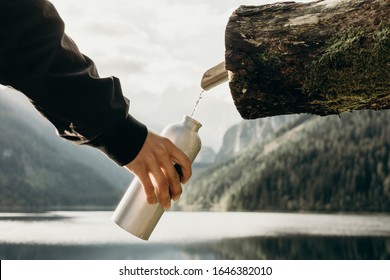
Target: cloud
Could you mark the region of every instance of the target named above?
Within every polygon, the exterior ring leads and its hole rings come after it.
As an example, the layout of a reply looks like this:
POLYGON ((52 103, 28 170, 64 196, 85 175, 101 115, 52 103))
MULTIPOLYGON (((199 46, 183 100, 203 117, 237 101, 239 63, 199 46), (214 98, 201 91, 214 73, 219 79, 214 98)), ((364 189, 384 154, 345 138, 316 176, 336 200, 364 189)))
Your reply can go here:
MULTIPOLYGON (((99 0, 52 0, 66 23, 66 31, 78 45, 81 51, 94 60, 101 76, 115 76, 120 78, 124 93, 131 101, 131 111, 138 119, 158 131, 168 123, 179 121, 184 114, 190 114, 201 90, 200 80, 204 72, 209 68, 224 60, 224 31, 231 12, 244 2, 243 1, 219 0, 208 1, 204 0, 161 0, 157 1, 147 0, 138 1, 118 0, 107 1, 99 0)), ((204 124, 202 131, 204 145, 210 145, 217 149, 222 141, 224 131, 230 126, 238 122, 240 118, 235 108, 226 84, 206 93, 195 116, 204 124)), ((259 4, 259 1, 244 1, 249 4, 259 4)))
MULTIPOLYGON (((276 1, 242 0, 145 0, 139 1, 117 0, 108 1, 104 0, 51 0, 64 20, 67 34, 75 41, 81 51, 94 61, 101 76, 115 76, 120 78, 124 93, 131 101, 131 113, 154 130, 159 131, 166 124, 179 121, 183 115, 191 113, 201 90, 200 79, 206 70, 224 60, 224 32, 230 15, 240 5, 258 5, 276 1)), ((204 94, 195 116, 203 125, 201 132, 203 143, 217 150, 222 142, 223 134, 227 128, 241 120, 234 105, 226 83, 204 94)))
MULTIPOLYGON (((195 91, 192 87, 172 87, 166 89, 160 96, 147 91, 133 95, 130 110, 131 114, 145 123, 152 131, 160 132, 165 125, 180 121, 184 115, 191 115, 200 93, 200 90, 195 91)), ((202 94, 202 98, 195 113, 194 118, 203 124, 203 126, 200 131, 200 135, 202 139, 203 145, 212 147, 216 151, 219 149, 222 143, 224 133, 231 125, 236 123, 241 119, 229 95, 227 84, 223 84, 217 91, 207 91, 202 94)))
POLYGON ((141 83, 133 84, 132 88, 143 87, 146 80, 153 79, 153 84, 160 86, 152 89, 161 93, 169 87, 177 83, 197 85, 203 70, 224 59, 223 32, 226 19, 225 15, 210 8, 208 2, 204 1, 187 3, 180 1, 153 1, 149 0, 137 1, 115 0, 111 1, 93 0, 78 1, 74 0, 63 1, 55 0, 54 3, 65 21, 67 33, 76 41, 82 51, 92 58, 96 63, 100 72, 105 75, 128 76, 125 67, 114 67, 113 60, 119 62, 118 58, 122 57, 128 61, 142 61, 146 70, 147 79, 142 79, 141 83), (194 78, 194 74, 199 76, 194 78))

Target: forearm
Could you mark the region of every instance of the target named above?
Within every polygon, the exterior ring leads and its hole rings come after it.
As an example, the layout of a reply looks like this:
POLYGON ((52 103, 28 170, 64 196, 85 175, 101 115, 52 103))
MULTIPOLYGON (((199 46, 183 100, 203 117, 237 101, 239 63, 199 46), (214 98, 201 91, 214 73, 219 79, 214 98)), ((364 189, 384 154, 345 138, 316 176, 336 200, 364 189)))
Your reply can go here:
POLYGON ((125 165, 134 159, 145 141, 147 130, 145 126, 132 118, 128 113, 129 101, 123 97, 119 81, 116 77, 103 78, 99 77, 94 64, 90 59, 82 55, 75 44, 65 35, 63 22, 54 8, 49 2, 42 0, 31 1, 25 0, 1 0, 0 5, 0 68, 0 83, 12 86, 21 91, 30 98, 37 109, 53 123, 62 137, 80 144, 87 144, 100 149, 120 165, 125 165))

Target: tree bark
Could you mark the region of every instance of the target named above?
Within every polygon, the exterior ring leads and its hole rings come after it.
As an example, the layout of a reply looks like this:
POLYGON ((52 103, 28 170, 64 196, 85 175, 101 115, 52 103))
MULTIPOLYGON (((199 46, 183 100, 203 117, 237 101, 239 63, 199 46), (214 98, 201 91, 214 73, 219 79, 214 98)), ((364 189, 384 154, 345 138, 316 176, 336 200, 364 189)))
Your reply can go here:
POLYGON ((321 115, 338 114, 346 111, 366 109, 390 109, 390 0, 327 0, 308 3, 285 2, 259 6, 241 6, 233 13, 228 22, 225 35, 226 49, 225 63, 230 77, 229 86, 237 108, 243 118, 250 119, 277 115, 299 113, 309 113, 321 115))

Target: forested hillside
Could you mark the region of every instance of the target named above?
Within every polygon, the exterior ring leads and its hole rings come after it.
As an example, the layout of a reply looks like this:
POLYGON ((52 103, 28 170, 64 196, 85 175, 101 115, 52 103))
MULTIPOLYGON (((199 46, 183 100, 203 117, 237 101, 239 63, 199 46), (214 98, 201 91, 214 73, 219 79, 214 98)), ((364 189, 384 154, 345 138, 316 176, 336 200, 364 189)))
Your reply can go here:
MULTIPOLYGON (((249 147, 225 162, 209 168, 194 178, 186 188, 181 200, 177 205, 179 209, 204 210, 212 209, 216 210, 281 211, 390 211, 390 111, 364 111, 342 114, 340 118, 336 116, 322 117, 303 115, 276 131, 274 137, 265 143, 259 139, 259 143, 249 147)), ((248 126, 246 133, 252 132, 248 126)))
MULTIPOLYGON (((73 160, 67 149, 60 150, 61 145, 55 146, 49 138, 34 127, 34 120, 28 119, 29 123, 23 119, 28 118, 15 102, 13 107, 8 106, 3 94, 0 99, 0 129, 1 133, 0 140, 0 211, 62 209, 75 207, 79 208, 114 207, 123 193, 118 187, 91 167, 84 164, 78 159, 73 160)), ((117 182, 115 177, 112 181, 117 182)))
POLYGON ((223 146, 218 153, 216 157, 216 162, 219 163, 226 161, 228 159, 240 154, 244 150, 255 143, 262 145, 273 139, 278 131, 282 129, 299 118, 299 115, 285 115, 281 116, 264 118, 260 118, 255 120, 245 120, 239 125, 235 125, 228 129, 223 138, 223 146))
MULTIPOLYGON (((390 211, 390 111, 363 111, 328 117, 319 117, 308 115, 284 116, 243 122, 226 133, 223 146, 213 165, 208 162, 215 157, 212 151, 204 150, 206 160, 194 165, 194 175, 189 184, 185 186, 181 200, 174 204, 176 209, 195 210, 296 211, 390 211)), ((0 211, 60 209, 106 207, 113 208, 119 200, 131 178, 101 154, 83 149, 55 138, 54 134, 39 124, 21 108, 0 95, 0 211)))

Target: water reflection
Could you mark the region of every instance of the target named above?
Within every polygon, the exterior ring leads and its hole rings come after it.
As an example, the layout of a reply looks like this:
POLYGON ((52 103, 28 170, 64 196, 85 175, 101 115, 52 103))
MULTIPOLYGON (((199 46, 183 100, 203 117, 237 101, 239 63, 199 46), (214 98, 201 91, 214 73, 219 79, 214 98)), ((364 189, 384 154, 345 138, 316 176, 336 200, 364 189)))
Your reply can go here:
POLYGON ((287 259, 302 260, 347 260, 377 260, 390 259, 390 237, 361 237, 339 236, 286 236, 284 237, 256 237, 246 238, 226 239, 210 245, 213 251, 217 254, 219 259, 264 259, 273 260, 278 259, 283 260, 287 259))
POLYGON ((0 221, 22 221, 26 222, 47 221, 47 222, 54 221, 59 221, 69 219, 71 219, 71 217, 57 216, 56 215, 52 216, 36 215, 26 216, 24 213, 23 215, 17 216, 18 215, 8 216, 0 216, 0 221))
POLYGON ((114 259, 241 259, 352 259, 390 259, 390 214, 331 214, 285 213, 169 212, 165 213, 149 242, 141 241, 114 225, 110 220, 112 211, 95 211, 80 212, 58 211, 45 213, 0 213, 0 259, 114 259))
POLYGON ((214 253, 206 250, 197 252, 192 250, 187 252, 187 249, 175 244, 155 244, 151 245, 129 244, 111 244, 103 245, 99 244, 93 245, 59 245, 37 244, 0 244, 0 259, 17 260, 23 259, 24 260, 122 260, 126 259, 141 260, 159 260, 182 259, 215 259, 214 253))
POLYGON ((223 239, 218 241, 197 243, 165 244, 161 243, 145 244, 69 245, 10 244, 0 244, 0 259, 74 259, 78 260, 87 259, 186 259, 236 259, 240 260, 251 259, 266 259, 271 260, 278 259, 287 260, 291 259, 298 260, 322 260, 326 259, 339 260, 390 260, 390 237, 312 236, 284 236, 282 237, 256 237, 223 239))

